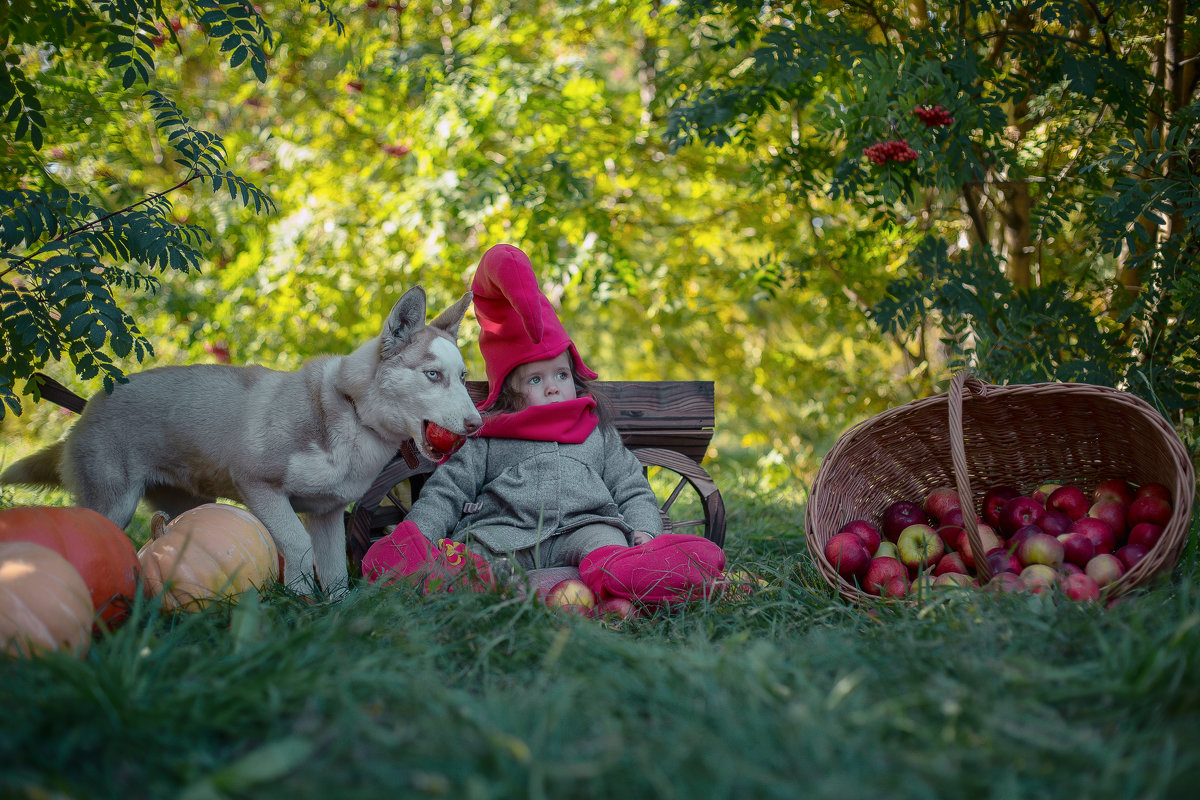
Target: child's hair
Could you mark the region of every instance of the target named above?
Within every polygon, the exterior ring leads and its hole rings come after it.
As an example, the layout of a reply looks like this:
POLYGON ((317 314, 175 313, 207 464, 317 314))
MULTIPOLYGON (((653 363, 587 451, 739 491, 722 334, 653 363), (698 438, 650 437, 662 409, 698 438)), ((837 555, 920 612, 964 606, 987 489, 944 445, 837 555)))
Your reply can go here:
MULTIPOLYGON (((482 413, 489 416, 520 411, 524 408, 524 398, 514 386, 511 380, 513 372, 506 376, 495 401, 482 413)), ((596 409, 597 415, 602 423, 609 424, 611 420, 611 413, 607 400, 602 393, 596 389, 593 381, 582 378, 577 374, 574 364, 570 363, 571 373, 577 396, 582 397, 590 394, 596 401, 596 409)))

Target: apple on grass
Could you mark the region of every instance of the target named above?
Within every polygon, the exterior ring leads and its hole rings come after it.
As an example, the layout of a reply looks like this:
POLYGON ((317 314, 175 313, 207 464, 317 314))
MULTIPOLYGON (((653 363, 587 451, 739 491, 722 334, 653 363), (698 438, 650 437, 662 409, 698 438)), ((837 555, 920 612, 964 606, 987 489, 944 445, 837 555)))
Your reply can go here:
POLYGON ((1094 489, 1092 495, 1093 503, 1102 500, 1115 500, 1130 505, 1137 496, 1133 487, 1126 479, 1112 478, 1101 482, 1094 489))
POLYGON ((1080 601, 1098 601, 1100 596, 1100 588, 1096 581, 1084 573, 1078 573, 1061 577, 1060 585, 1065 595, 1073 600, 1080 601))
POLYGON ((1130 527, 1128 538, 1128 544, 1134 544, 1142 546, 1148 549, 1153 548, 1160 539, 1164 530, 1163 526, 1148 522, 1139 522, 1130 527))
POLYGON ((961 504, 957 489, 951 486, 938 486, 930 491, 926 496, 923 505, 924 512, 931 518, 940 522, 952 511, 957 510, 961 512, 961 504))
POLYGON ((1009 486, 998 486, 987 489, 981 502, 981 509, 984 522, 994 528, 999 527, 999 516, 1000 510, 1007 501, 1018 496, 1019 492, 1016 488, 1009 486))
POLYGON ((1080 532, 1092 541, 1097 553, 1110 553, 1116 548, 1116 536, 1111 527, 1102 520, 1092 517, 1083 517, 1073 523, 1070 532, 1080 532))
POLYGON ((1018 560, 1027 568, 1033 565, 1041 565, 1056 569, 1064 562, 1064 548, 1062 543, 1055 537, 1045 533, 1034 533, 1025 539, 1020 545, 1017 551, 1018 560))
POLYGON ((945 554, 945 545, 934 529, 926 524, 918 523, 907 527, 900 533, 897 543, 900 561, 910 570, 914 571, 936 563, 945 554))
POLYGON ((1127 523, 1131 526, 1140 523, 1149 523, 1164 526, 1169 522, 1172 514, 1172 506, 1169 502, 1153 495, 1144 495, 1135 499, 1133 503, 1128 507, 1127 523))
POLYGON ((1090 577, 1102 588, 1119 579, 1126 571, 1124 565, 1116 555, 1109 553, 1101 553, 1088 562, 1085 568, 1086 574, 1090 577))
POLYGON ((888 506, 883 512, 882 521, 882 529, 884 537, 889 541, 896 542, 902 530, 914 524, 922 524, 927 523, 928 519, 923 509, 915 503, 908 501, 897 501, 888 506))
POLYGON ((999 511, 999 524, 1000 530, 1005 536, 1010 536, 1021 527, 1031 524, 1037 524, 1040 517, 1046 510, 1042 505, 1031 497, 1021 495, 1006 501, 999 511))
POLYGON ((885 556, 872 559, 862 583, 863 588, 870 594, 879 596, 890 581, 899 578, 908 583, 907 569, 902 562, 895 558, 885 556))
POLYGON ((824 548, 824 553, 827 560, 834 568, 840 576, 850 581, 865 574, 871 559, 871 554, 857 534, 851 532, 837 533, 829 539, 824 548))
POLYGON ((862 541, 868 552, 873 553, 877 550, 882 540, 882 535, 876 526, 865 520, 860 519, 847 522, 839 529, 838 533, 850 532, 858 536, 862 541))
POLYGON ((1046 502, 1046 509, 1063 513, 1073 521, 1086 515, 1092 504, 1082 489, 1074 485, 1064 485, 1054 490, 1049 496, 1046 502))
POLYGON ((616 619, 631 619, 640 615, 638 608, 628 599, 614 596, 608 598, 596 605, 592 612, 592 616, 599 618, 616 619))
POLYGON ((1064 562, 1082 567, 1097 554, 1096 544, 1084 532, 1074 531, 1063 534, 1058 537, 1063 549, 1064 562))
POLYGON ((589 587, 581 580, 577 578, 566 578, 553 586, 546 594, 546 602, 548 606, 563 613, 576 614, 584 616, 590 616, 593 608, 596 604, 596 597, 589 587))

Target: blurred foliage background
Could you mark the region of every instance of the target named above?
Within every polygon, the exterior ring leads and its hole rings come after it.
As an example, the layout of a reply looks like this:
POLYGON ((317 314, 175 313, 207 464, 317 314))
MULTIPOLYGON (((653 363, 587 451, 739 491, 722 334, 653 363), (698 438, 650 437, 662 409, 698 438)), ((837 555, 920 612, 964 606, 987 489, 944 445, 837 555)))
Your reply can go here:
MULTIPOLYGON (((424 284, 434 313, 463 292, 483 251, 501 241, 525 248, 588 362, 607 379, 713 379, 719 420, 709 467, 766 489, 809 486, 824 454, 847 428, 897 404, 944 390, 954 370, 969 367, 991 381, 1081 380, 1129 389, 1157 405, 1196 452, 1200 402, 1200 283, 1193 268, 1200 223, 1195 63, 1200 36, 1194 4, 1163 2, 717 2, 649 0, 414 2, 10 2, 1 18, 0 281, 0 397, 7 458, 64 433, 72 415, 32 396, 29 375, 40 369, 86 396, 137 368, 217 360, 292 368, 311 355, 345 351, 377 332, 385 313, 409 285, 424 284), (912 160, 872 160, 870 147, 903 141, 912 160)), ((471 318, 460 337, 472 374, 483 376, 471 318)))

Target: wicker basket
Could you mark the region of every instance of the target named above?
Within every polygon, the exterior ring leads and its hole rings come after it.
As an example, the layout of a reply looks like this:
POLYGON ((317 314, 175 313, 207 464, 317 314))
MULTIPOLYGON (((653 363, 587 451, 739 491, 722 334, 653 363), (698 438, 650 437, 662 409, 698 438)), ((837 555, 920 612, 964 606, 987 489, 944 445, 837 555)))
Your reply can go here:
POLYGON ((824 458, 811 492, 806 512, 806 537, 810 553, 826 580, 850 601, 878 600, 839 576, 824 554, 825 544, 848 520, 865 519, 877 523, 884 509, 897 500, 921 501, 932 488, 945 485, 957 486, 976 564, 984 565, 975 515, 989 486, 1010 485, 1026 492, 1043 483, 1072 483, 1088 491, 1102 480, 1121 477, 1136 485, 1158 481, 1171 490, 1174 510, 1158 544, 1132 569, 1105 589, 1106 597, 1112 598, 1144 584, 1177 563, 1189 530, 1195 487, 1194 467, 1178 434, 1158 412, 1135 396, 1113 389, 1082 384, 1049 383, 1012 386, 989 385, 964 372, 955 376, 949 392, 890 409, 848 430, 824 458))

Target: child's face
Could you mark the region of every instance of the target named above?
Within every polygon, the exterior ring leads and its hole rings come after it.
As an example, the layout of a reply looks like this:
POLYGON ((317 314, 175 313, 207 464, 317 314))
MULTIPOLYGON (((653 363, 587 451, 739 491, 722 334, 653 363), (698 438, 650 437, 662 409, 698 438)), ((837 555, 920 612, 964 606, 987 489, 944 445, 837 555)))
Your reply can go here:
POLYGON ((526 407, 544 405, 576 399, 576 390, 568 351, 565 351, 555 358, 526 363, 514 369, 509 379, 512 386, 523 399, 526 407))

